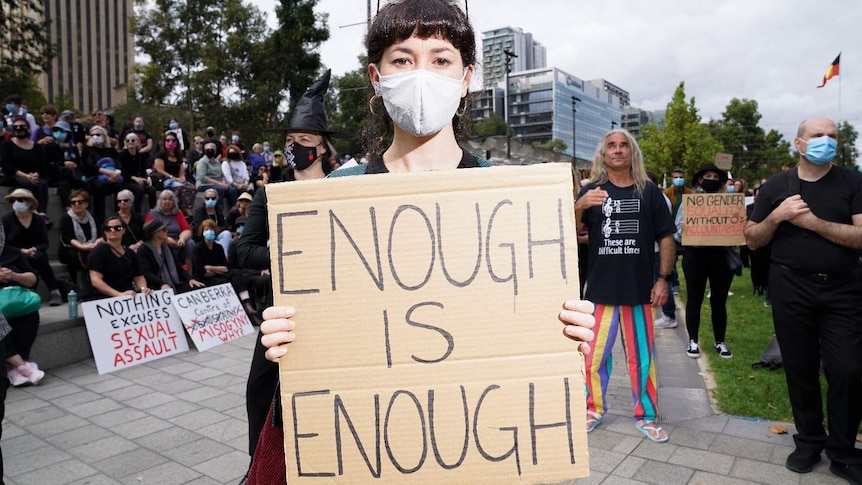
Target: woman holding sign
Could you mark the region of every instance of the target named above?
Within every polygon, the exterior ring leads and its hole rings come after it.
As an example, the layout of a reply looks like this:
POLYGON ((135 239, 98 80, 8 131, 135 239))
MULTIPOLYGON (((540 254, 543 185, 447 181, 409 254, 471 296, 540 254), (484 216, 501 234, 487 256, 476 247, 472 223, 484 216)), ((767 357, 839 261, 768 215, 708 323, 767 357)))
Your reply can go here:
MULTIPOLYGON (((465 135, 470 113, 468 92, 476 61, 475 35, 463 11, 454 3, 447 0, 406 0, 387 4, 381 8, 370 28, 366 40, 369 61, 368 72, 374 91, 369 104, 372 112, 372 150, 391 135, 393 142, 382 156, 373 157, 368 164, 335 171, 330 176, 455 169, 491 166, 488 162, 472 156, 459 146, 457 137, 465 135)), ((287 352, 285 344, 295 340, 293 317, 296 311, 289 307, 271 307, 264 311, 262 344, 267 347, 266 358, 275 362, 287 352)), ((565 324, 565 334, 579 342, 578 348, 587 354, 591 350, 586 342, 592 339, 593 305, 588 302, 571 300, 564 303, 558 318, 565 324)), ((264 452, 283 453, 283 443, 277 441, 278 430, 272 425, 264 430, 257 448, 248 483, 277 483, 258 481, 261 476, 272 477, 276 472, 258 467, 258 460, 264 452)), ((277 461, 273 458, 270 464, 275 466, 277 461)))
MULTIPOLYGON (((708 280, 711 293, 710 300, 714 338, 714 348, 721 358, 731 358, 732 354, 725 343, 725 338, 727 323, 727 314, 726 303, 733 275, 727 263, 727 247, 688 246, 683 253, 682 264, 688 292, 688 300, 686 306, 686 324, 689 337, 686 353, 689 357, 698 358, 701 354, 698 340, 702 305, 708 280)), ((706 164, 701 167, 692 179, 692 184, 699 193, 716 193, 724 190, 728 175, 713 164, 706 164)), ((684 224, 681 219, 682 210, 677 215, 678 236, 684 229, 684 224)))

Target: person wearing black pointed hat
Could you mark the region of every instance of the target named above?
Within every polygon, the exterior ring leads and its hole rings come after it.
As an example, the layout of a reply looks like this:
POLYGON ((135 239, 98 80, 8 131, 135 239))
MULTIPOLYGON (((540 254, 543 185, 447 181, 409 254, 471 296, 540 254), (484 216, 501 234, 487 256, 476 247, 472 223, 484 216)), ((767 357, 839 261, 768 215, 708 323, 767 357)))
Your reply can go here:
MULTIPOLYGON (((288 127, 279 130, 285 133, 285 145, 283 153, 287 164, 283 181, 298 181, 324 178, 331 171, 326 161, 335 152, 329 140, 331 135, 324 104, 324 96, 329 86, 331 71, 327 70, 306 91, 297 103, 288 127)), ((249 455, 253 456, 258 439, 277 388, 278 380, 278 365, 265 359, 266 348, 262 346, 259 335, 254 351, 247 386, 246 398, 249 427, 249 455)), ((267 219, 267 199, 265 185, 255 192, 248 214, 243 234, 236 246, 238 260, 241 267, 259 271, 270 270, 269 235, 267 219)), ((260 309, 272 306, 272 290, 270 281, 268 289, 259 293, 261 300, 260 309)))
MULTIPOLYGON (((689 337, 686 353, 689 357, 696 358, 700 357, 699 333, 701 310, 708 280, 711 294, 710 302, 715 351, 723 358, 731 358, 732 354, 725 343, 727 324, 727 310, 726 305, 728 294, 734 274, 727 264, 727 246, 687 246, 682 257, 682 266, 689 296, 686 305, 686 325, 689 337)), ((702 166, 693 176, 692 185, 697 193, 714 193, 723 192, 728 178, 727 173, 711 163, 702 166)), ((677 234, 680 238, 684 227, 680 216, 682 211, 677 214, 677 234)))

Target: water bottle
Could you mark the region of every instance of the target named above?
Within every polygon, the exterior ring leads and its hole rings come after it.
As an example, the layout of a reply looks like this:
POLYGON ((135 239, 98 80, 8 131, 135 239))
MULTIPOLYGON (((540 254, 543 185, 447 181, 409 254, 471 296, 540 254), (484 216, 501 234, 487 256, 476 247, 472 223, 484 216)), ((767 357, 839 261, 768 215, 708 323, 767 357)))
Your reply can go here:
POLYGON ((69 318, 78 318, 77 298, 77 294, 74 290, 70 290, 67 295, 68 305, 68 314, 69 318))

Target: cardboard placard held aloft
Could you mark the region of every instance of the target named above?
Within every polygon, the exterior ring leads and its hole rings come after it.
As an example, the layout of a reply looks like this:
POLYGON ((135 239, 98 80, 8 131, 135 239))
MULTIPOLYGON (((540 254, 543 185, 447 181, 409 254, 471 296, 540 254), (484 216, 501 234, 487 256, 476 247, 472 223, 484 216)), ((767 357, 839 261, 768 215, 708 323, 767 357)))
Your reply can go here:
POLYGON ((564 301, 579 295, 571 170, 567 164, 522 166, 347 177, 267 185, 270 240, 275 305, 294 306, 297 338, 280 363, 287 471, 290 485, 309 483, 344 484, 539 483, 560 481, 589 475, 582 358, 557 317, 564 301))
POLYGON ((682 202, 682 219, 684 226, 681 242, 683 246, 737 246, 745 244, 743 230, 747 220, 745 206, 745 195, 740 193, 700 193, 696 194, 684 194, 682 202))

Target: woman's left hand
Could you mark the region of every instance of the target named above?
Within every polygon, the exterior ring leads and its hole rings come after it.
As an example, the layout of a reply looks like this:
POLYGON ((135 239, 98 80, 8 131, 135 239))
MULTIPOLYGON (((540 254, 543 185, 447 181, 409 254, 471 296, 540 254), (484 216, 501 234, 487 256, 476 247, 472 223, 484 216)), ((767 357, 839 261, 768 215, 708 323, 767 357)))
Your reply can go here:
POLYGON ((592 330, 595 324, 595 317, 592 315, 595 309, 593 303, 585 300, 569 300, 564 303, 564 310, 560 312, 559 318, 566 326, 564 330, 565 334, 574 340, 579 342, 578 346, 578 350, 584 354, 589 354, 591 350, 589 343, 593 340, 595 336, 592 330))

